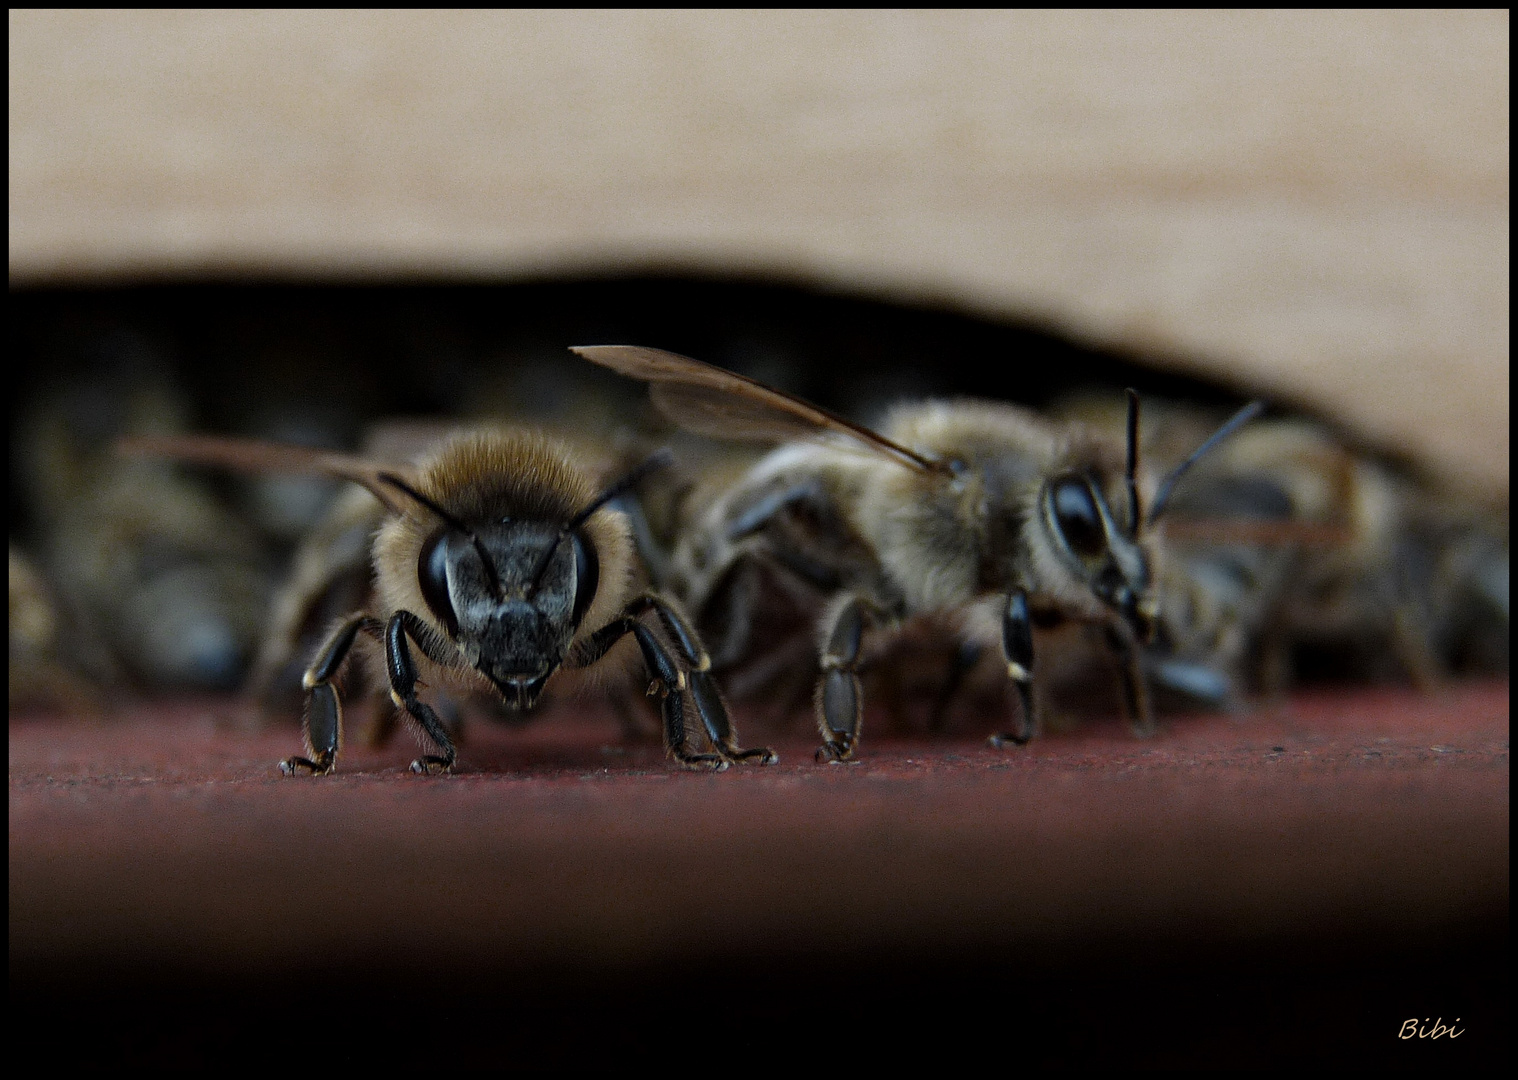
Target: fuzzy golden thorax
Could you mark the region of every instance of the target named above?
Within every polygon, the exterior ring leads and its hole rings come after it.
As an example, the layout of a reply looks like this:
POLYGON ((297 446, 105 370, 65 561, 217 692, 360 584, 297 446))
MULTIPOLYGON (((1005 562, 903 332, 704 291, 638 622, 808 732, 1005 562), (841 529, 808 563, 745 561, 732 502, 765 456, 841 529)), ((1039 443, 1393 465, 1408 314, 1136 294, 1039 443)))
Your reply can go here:
POLYGON ((416 488, 465 524, 484 524, 504 516, 522 520, 567 522, 597 495, 596 482, 574 463, 574 453, 566 444, 534 432, 499 429, 463 433, 448 440, 421 464, 416 488))

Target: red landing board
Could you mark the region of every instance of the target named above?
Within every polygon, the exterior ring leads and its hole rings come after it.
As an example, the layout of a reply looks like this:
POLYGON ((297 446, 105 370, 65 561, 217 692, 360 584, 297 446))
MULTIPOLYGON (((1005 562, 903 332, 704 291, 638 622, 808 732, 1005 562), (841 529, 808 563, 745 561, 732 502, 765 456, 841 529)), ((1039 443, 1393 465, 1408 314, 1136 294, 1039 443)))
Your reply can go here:
POLYGON ((304 955, 375 972, 402 970, 421 953, 461 971, 540 967, 622 969, 681 955, 717 955, 755 943, 783 952, 905 950, 924 955, 1166 936, 1199 944, 1290 939, 1304 932, 1401 935, 1506 910, 1508 900, 1509 690, 1507 682, 1450 687, 1428 695, 1378 690, 1313 692, 1239 718, 1173 717, 1146 741, 1113 722, 1043 737, 1021 750, 994 751, 977 736, 893 738, 867 730, 858 765, 814 765, 814 734, 800 727, 773 740, 782 762, 707 776, 670 767, 657 746, 620 744, 617 723, 599 707, 560 706, 524 728, 473 724, 455 776, 423 778, 405 771, 414 750, 404 733, 383 750, 350 745, 330 778, 281 778, 274 762, 300 749, 295 727, 256 727, 241 704, 214 699, 139 706, 108 722, 12 716, 9 785, 10 943, 13 972, 165 963, 202 975, 277 970, 304 955))

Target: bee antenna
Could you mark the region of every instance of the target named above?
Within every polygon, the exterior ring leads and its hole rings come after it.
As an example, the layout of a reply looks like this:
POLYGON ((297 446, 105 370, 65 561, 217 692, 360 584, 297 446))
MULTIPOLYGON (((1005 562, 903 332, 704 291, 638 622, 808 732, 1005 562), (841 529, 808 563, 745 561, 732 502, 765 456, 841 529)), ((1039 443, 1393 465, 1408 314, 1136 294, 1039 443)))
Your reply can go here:
POLYGON ((475 532, 431 499, 419 492, 393 473, 383 472, 378 474, 377 480, 396 488, 433 513, 452 529, 468 537, 475 548, 489 579, 492 591, 500 594, 500 583, 493 562, 475 532))
POLYGON ((527 595, 531 595, 536 591, 541 577, 561 543, 602 507, 629 491, 651 473, 671 465, 674 460, 674 453, 668 448, 661 448, 603 491, 561 528, 553 544, 548 547, 540 558, 529 580, 527 595))
POLYGON ((1140 403, 1137 392, 1129 387, 1126 391, 1128 402, 1127 425, 1127 453, 1125 475, 1129 505, 1129 530, 1131 538, 1137 538, 1141 518, 1140 497, 1137 482, 1138 448, 1138 434, 1140 403))
POLYGON ((451 527, 462 533, 469 534, 470 530, 455 517, 431 499, 419 492, 393 473, 382 472, 377 475, 378 480, 400 490, 414 501, 429 510, 451 527))
POLYGON ((1211 451, 1240 428, 1263 412, 1266 406, 1263 401, 1257 400, 1249 403, 1235 413, 1202 444, 1168 474, 1163 481, 1149 512, 1147 521, 1151 526, 1162 515, 1178 482, 1196 461, 1211 451))

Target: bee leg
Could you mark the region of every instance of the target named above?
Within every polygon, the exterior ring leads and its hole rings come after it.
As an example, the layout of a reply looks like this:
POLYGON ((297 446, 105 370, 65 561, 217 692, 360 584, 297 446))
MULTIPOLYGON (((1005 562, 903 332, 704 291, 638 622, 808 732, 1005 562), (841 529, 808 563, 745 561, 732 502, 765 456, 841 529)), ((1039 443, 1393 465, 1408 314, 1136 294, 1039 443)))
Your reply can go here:
POLYGON ((850 761, 859 738, 862 721, 862 693, 857 668, 868 602, 857 596, 848 599, 836 616, 821 661, 822 674, 818 681, 815 697, 820 733, 825 743, 815 755, 818 762, 836 763, 850 761))
POLYGON ((1284 697, 1292 682, 1292 663, 1289 631, 1282 624, 1282 620, 1276 618, 1260 633, 1255 650, 1254 679, 1263 697, 1278 698, 1284 697))
POLYGON ((419 675, 407 641, 408 635, 423 648, 423 626, 414 614, 400 609, 393 615, 385 629, 386 668, 391 688, 391 699, 397 707, 410 715, 441 752, 437 755, 424 755, 410 764, 411 771, 417 773, 450 772, 456 761, 456 750, 445 726, 433 709, 417 697, 416 690, 419 675))
POLYGON ((646 667, 653 678, 649 693, 659 697, 664 722, 666 749, 681 764, 691 768, 707 768, 722 772, 730 763, 723 755, 694 753, 687 749, 684 703, 689 684, 684 673, 677 668, 663 645, 647 626, 635 619, 628 619, 628 630, 633 633, 643 654, 646 667))
POLYGON ((776 515, 797 503, 826 504, 826 490, 818 478, 810 477, 789 485, 777 488, 755 502, 729 523, 726 529, 726 539, 731 543, 752 535, 765 528, 776 515))
POLYGON ((1143 674, 1139 647, 1130 635, 1109 626, 1107 638, 1119 665, 1121 686, 1125 710, 1135 733, 1140 737, 1148 737, 1154 734, 1155 722, 1147 684, 1143 674))
POLYGON ((303 685, 307 691, 307 701, 302 727, 308 757, 293 757, 280 763, 280 771, 289 777, 301 769, 312 775, 326 775, 332 771, 342 738, 342 714, 340 698, 331 681, 346 659, 360 629, 377 636, 381 624, 370 616, 358 614, 347 618, 331 633, 318 651, 314 660, 303 676, 303 685))
POLYGON ((774 764, 779 759, 771 749, 763 747, 745 750, 740 747, 725 704, 710 674, 711 660, 685 621, 670 605, 657 597, 648 597, 648 603, 653 608, 666 632, 674 642, 686 667, 687 683, 693 704, 711 742, 726 757, 739 762, 756 762, 762 765, 774 764))
POLYGON ((1428 692, 1437 686, 1444 674, 1442 664, 1432 647, 1426 632, 1420 627, 1418 615, 1408 603, 1394 605, 1389 621, 1392 630, 1391 651, 1418 690, 1428 692))
MULTIPOLYGON (((398 725, 398 718, 394 709, 385 707, 385 696, 377 696, 373 719, 367 730, 365 738, 368 746, 375 749, 384 748, 393 736, 398 725)), ((456 747, 465 743, 465 718, 459 702, 450 697, 440 696, 434 708, 456 747)), ((505 722, 513 722, 509 716, 505 722)))
POLYGON ((685 700, 689 685, 686 674, 677 666, 662 642, 636 615, 652 605, 646 597, 632 603, 623 616, 596 631, 578 647, 565 665, 577 668, 587 667, 601 658, 624 634, 633 634, 643 655, 646 670, 651 678, 649 694, 659 698, 663 719, 667 752, 683 765, 695 769, 726 770, 731 761, 722 754, 695 754, 686 747, 685 700))
POLYGON ((995 748, 1003 748, 1009 745, 1021 746, 1027 743, 1035 732, 1037 715, 1034 702, 1033 683, 1034 652, 1030 614, 1026 591, 1020 589, 1010 592, 1003 620, 1003 644, 1008 673, 1019 698, 1020 710, 1019 728, 1016 732, 993 735, 989 741, 995 748))

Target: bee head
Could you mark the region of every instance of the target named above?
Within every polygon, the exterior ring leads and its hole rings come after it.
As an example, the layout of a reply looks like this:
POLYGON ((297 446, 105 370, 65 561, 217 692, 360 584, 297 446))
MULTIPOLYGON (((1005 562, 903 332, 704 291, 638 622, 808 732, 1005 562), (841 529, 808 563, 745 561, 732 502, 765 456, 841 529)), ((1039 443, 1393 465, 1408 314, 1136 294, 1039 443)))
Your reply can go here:
POLYGON ((1093 594, 1124 621, 1139 642, 1152 641, 1158 605, 1151 569, 1151 560, 1140 535, 1127 524, 1120 524, 1095 476, 1084 472, 1069 472, 1051 478, 1044 487, 1041 502, 1045 525, 1070 568, 1088 584, 1093 594))
POLYGON ((596 548, 583 526, 595 512, 630 488, 648 472, 670 461, 668 453, 654 456, 597 497, 568 522, 502 519, 483 523, 465 523, 390 473, 380 477, 438 516, 442 524, 422 546, 417 563, 418 584, 426 604, 467 662, 492 682, 510 707, 524 709, 534 705, 549 677, 560 667, 600 584, 600 566, 596 548))
POLYGON ((1160 604, 1144 535, 1163 513, 1178 482, 1195 462, 1263 410, 1263 402, 1253 402, 1238 411, 1189 456, 1166 475, 1147 514, 1142 507, 1138 482, 1139 400, 1135 391, 1129 388, 1124 482, 1126 512, 1121 519, 1114 513, 1094 473, 1074 471, 1055 476, 1044 486, 1042 510, 1046 527, 1056 539, 1068 563, 1089 583, 1092 593, 1123 620, 1139 642, 1153 642, 1160 604))
POLYGON ((523 709, 532 707, 550 675, 560 666, 598 586, 599 568, 593 545, 578 529, 565 539, 553 522, 503 520, 467 530, 447 523, 424 544, 418 559, 418 583, 432 615, 443 625, 465 659, 495 685, 508 705, 523 709))

